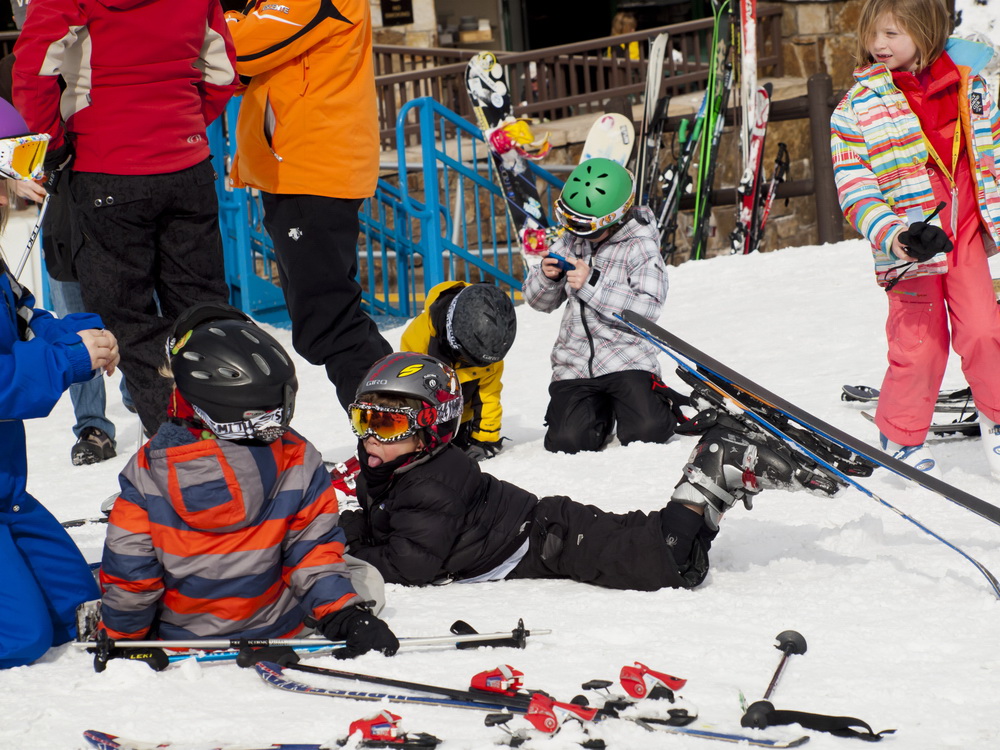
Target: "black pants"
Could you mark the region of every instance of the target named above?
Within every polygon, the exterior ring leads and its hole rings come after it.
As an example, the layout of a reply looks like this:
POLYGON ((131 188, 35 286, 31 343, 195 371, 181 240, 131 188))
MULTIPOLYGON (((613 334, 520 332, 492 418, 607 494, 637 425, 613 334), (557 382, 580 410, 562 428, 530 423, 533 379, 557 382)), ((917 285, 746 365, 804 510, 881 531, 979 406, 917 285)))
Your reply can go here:
POLYGON ((660 443, 666 442, 674 433, 676 419, 666 398, 661 395, 664 389, 653 389, 653 375, 645 371, 634 370, 615 373, 591 379, 578 379, 553 382, 549 386, 550 400, 545 419, 548 427, 543 446, 549 451, 571 453, 600 450, 606 443, 617 421, 617 435, 622 444, 637 441, 660 443))
POLYGON ((86 309, 101 316, 106 327, 116 335, 120 344, 121 368, 145 430, 153 433, 165 419, 171 382, 158 373, 166 359, 164 345, 175 318, 188 307, 202 301, 228 301, 213 168, 208 160, 175 173, 148 175, 119 175, 79 172, 72 175, 70 190, 76 212, 75 265, 86 309))
POLYGON ((717 532, 709 531, 700 516, 687 509, 680 509, 680 516, 668 510, 648 512, 634 511, 624 514, 611 513, 591 505, 583 505, 563 496, 542 497, 533 513, 528 552, 506 578, 562 578, 609 588, 651 591, 667 587, 691 587, 701 583, 708 571, 708 551, 717 532), (677 562, 672 549, 679 544, 691 552, 677 562))
POLYGON ((339 401, 345 409, 353 401, 358 386, 372 363, 393 351, 372 320, 361 308, 361 287, 357 280, 357 244, 359 232, 358 212, 362 201, 309 195, 286 195, 261 193, 265 212, 264 223, 274 245, 282 287, 291 320, 294 348, 311 363, 325 366, 328 377, 335 387, 339 401))

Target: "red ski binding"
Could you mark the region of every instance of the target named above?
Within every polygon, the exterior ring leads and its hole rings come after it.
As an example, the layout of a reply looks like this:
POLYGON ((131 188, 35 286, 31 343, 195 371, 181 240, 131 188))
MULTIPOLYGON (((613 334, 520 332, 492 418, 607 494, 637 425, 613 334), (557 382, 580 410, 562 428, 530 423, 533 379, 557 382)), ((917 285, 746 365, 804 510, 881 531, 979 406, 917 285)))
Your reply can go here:
POLYGON ((523 673, 508 665, 501 665, 494 669, 481 672, 472 677, 471 685, 473 689, 489 692, 498 693, 509 696, 515 695, 522 686, 523 673))
POLYGON ((329 464, 331 480, 331 484, 338 490, 349 496, 356 496, 356 478, 360 471, 360 464, 359 459, 355 456, 351 456, 347 461, 329 464))
POLYGON ((574 703, 564 703, 556 701, 549 696, 542 693, 534 693, 524 718, 538 730, 550 734, 555 733, 566 719, 576 719, 582 722, 594 721, 599 709, 582 706, 574 703))
POLYGON ((673 691, 680 689, 686 684, 686 680, 665 673, 652 670, 640 662, 635 662, 633 666, 624 666, 620 673, 620 683, 628 695, 635 699, 652 698, 673 698, 673 691))
MULTIPOLYGON (((422 733, 408 734, 400 730, 398 725, 402 718, 384 709, 380 714, 369 718, 356 720, 350 724, 348 737, 361 732, 362 738, 357 746, 363 748, 400 748, 406 750, 412 750, 426 748, 433 748, 440 744, 440 740, 432 735, 422 733)), ((346 744, 345 740, 339 744, 346 744)))

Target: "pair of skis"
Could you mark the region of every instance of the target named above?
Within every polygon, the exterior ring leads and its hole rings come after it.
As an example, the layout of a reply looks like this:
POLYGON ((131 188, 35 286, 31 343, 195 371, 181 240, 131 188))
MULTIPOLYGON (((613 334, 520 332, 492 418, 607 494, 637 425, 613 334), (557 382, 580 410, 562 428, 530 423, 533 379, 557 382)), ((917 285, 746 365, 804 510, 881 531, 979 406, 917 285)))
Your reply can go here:
POLYGON ((816 417, 752 381, 650 321, 630 311, 625 311, 619 319, 677 362, 680 369, 716 393, 720 401, 817 464, 844 486, 853 487, 895 513, 962 556, 983 575, 995 595, 1000 599, 1000 582, 984 565, 960 548, 858 482, 849 467, 869 465, 882 467, 970 511, 995 524, 1000 525, 1000 508, 984 500, 900 461, 816 417), (817 443, 824 450, 815 450, 817 443))
MULTIPOLYGON (((978 411, 973 401, 970 388, 966 387, 958 390, 942 391, 938 394, 935 405, 935 413, 956 415, 951 422, 935 422, 930 425, 928 432, 935 436, 955 435, 965 437, 975 437, 981 434, 978 411)), ((866 404, 877 404, 880 394, 879 389, 862 385, 855 386, 845 385, 842 388, 841 399, 845 401, 866 404)), ((863 411, 861 415, 870 421, 874 421, 874 415, 863 411)))

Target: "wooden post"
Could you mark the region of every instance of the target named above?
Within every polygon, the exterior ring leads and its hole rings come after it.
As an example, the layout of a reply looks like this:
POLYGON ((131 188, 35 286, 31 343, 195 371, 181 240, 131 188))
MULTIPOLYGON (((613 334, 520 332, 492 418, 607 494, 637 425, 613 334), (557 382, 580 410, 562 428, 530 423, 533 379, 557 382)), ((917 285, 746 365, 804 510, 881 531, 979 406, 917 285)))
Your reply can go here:
POLYGON ((833 94, 831 75, 823 73, 810 76, 807 83, 807 91, 810 126, 810 137, 812 148, 812 162, 817 220, 818 240, 820 244, 838 242, 844 240, 843 217, 839 204, 833 173, 830 140, 830 119, 833 109, 830 102, 833 94))

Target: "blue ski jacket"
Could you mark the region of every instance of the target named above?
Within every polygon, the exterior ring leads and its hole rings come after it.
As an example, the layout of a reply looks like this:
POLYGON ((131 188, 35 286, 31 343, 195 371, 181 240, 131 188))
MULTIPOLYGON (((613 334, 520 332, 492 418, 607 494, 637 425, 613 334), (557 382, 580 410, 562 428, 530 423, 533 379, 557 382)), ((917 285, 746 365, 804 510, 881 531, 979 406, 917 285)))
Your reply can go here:
POLYGON ((25 494, 27 466, 23 419, 47 416, 64 392, 72 383, 85 381, 92 376, 90 356, 77 331, 103 327, 100 317, 92 314, 76 314, 60 319, 43 310, 34 308, 34 299, 30 292, 18 284, 0 258, 0 295, 4 299, 0 324, 0 448, 0 523, 25 494))

